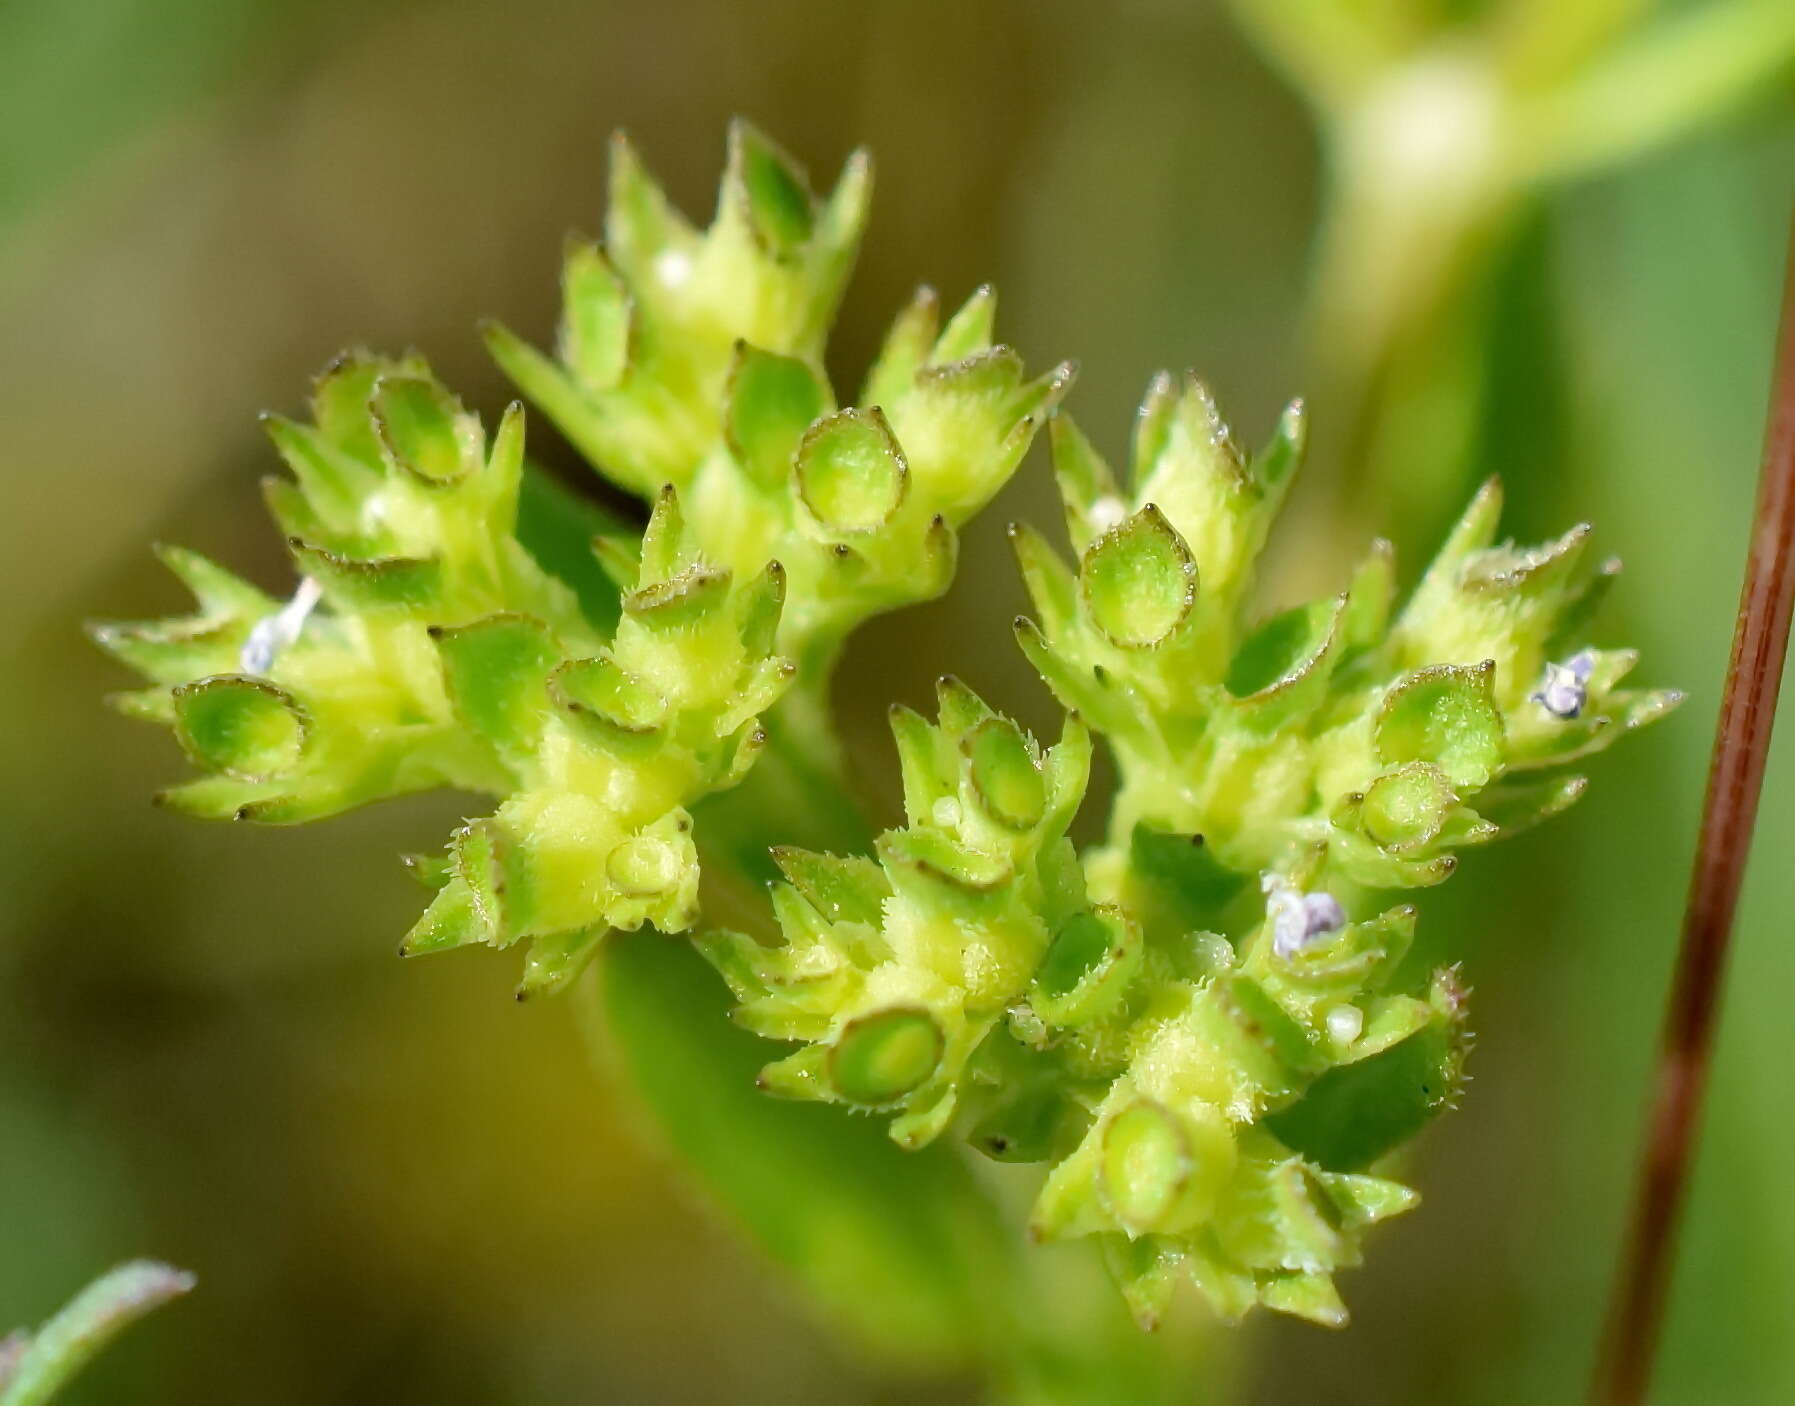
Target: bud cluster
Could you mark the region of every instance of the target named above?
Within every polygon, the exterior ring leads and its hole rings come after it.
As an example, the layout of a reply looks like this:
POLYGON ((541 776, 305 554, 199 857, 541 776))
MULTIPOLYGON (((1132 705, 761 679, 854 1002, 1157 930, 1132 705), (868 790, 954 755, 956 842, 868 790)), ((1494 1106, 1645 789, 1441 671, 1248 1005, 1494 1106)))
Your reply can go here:
POLYGON ((824 337, 855 253, 870 189, 870 164, 858 155, 826 204, 812 196, 799 170, 751 127, 735 125, 715 223, 700 236, 669 205, 622 138, 615 143, 607 243, 570 249, 559 363, 494 325, 487 339, 498 361, 606 475, 654 503, 641 544, 607 532, 591 545, 621 599, 615 632, 586 617, 573 590, 542 567, 517 538, 524 418, 514 404, 492 440, 418 359, 345 355, 316 382, 311 425, 269 416, 269 432, 294 477, 268 480, 267 497, 302 579, 286 606, 187 551, 163 555, 199 598, 187 619, 97 627, 98 640, 157 685, 119 698, 126 712, 169 724, 206 776, 165 793, 167 804, 200 816, 284 823, 317 818, 386 796, 444 786, 503 798, 496 812, 457 831, 445 857, 412 863, 435 896, 403 951, 532 940, 522 993, 567 982, 610 929, 688 930, 696 920, 699 869, 689 805, 742 779, 769 738, 760 718, 796 680, 821 697, 840 641, 869 614, 945 591, 955 567, 956 529, 1006 481, 1071 380, 1070 367, 1030 380, 1014 352, 991 342, 995 297, 981 289, 944 328, 927 289, 898 318, 868 382, 869 404, 840 410, 820 366, 824 337))
POLYGON ((794 815, 765 807, 777 940, 718 930, 697 938, 754 1032, 798 1046, 761 1073, 768 1092, 890 1115, 892 1138, 910 1149, 954 1132, 991 1157, 1046 1166, 1030 1225, 1039 1238, 1094 1238, 1144 1323, 1187 1278, 1229 1319, 1258 1304, 1327 1324, 1345 1321, 1333 1272, 1358 1262, 1364 1230, 1415 1203, 1390 1163, 1463 1084, 1466 994, 1455 971, 1409 961, 1415 911, 1386 895, 1448 878, 1458 849, 1508 835, 1566 808, 1585 788, 1566 768, 1669 710, 1677 695, 1622 688, 1635 656, 1589 643, 1589 619, 1617 565, 1590 557, 1587 527, 1535 549, 1496 543, 1499 490, 1485 487, 1400 609, 1390 548, 1377 544, 1338 595, 1253 620, 1254 567, 1303 455, 1304 416, 1293 404, 1262 453, 1245 454, 1199 383, 1155 382, 1142 409, 1125 487, 1064 413, 1070 366, 1034 378, 992 336, 994 298, 982 290, 944 324, 926 290, 897 318, 856 407, 841 408, 822 369, 823 343, 864 223, 870 168, 857 156, 826 201, 764 137, 736 126, 715 221, 701 234, 679 217, 620 140, 604 244, 570 249, 556 358, 495 327, 488 341, 499 363, 603 474, 653 504, 643 534, 603 532, 591 550, 614 591, 614 620, 519 539, 523 412, 513 405, 491 438, 417 358, 345 357, 317 382, 310 424, 269 421, 291 475, 266 490, 302 581, 285 605, 191 552, 163 553, 199 602, 188 618, 97 628, 98 639, 154 685, 119 698, 124 711, 169 725, 204 775, 165 794, 187 813, 281 823, 308 820, 386 796, 443 786, 496 799, 413 871, 434 894, 403 950, 529 943, 522 993, 565 987, 615 930, 699 928, 699 861, 742 867, 692 809, 800 733, 815 757, 832 753, 819 706, 843 640, 866 617, 947 588, 960 525, 994 495, 1047 423, 1076 565, 1028 528, 1011 531, 1036 618, 1016 622, 1022 649, 1072 716, 1046 749, 954 679, 941 682, 937 722, 894 709, 907 821, 858 856, 778 846, 794 815), (1108 739, 1120 782, 1105 841, 1080 854, 1066 834, 1085 792, 1095 733, 1108 739))
POLYGON ((1302 407, 1290 406, 1267 450, 1245 455, 1203 386, 1160 378, 1142 407, 1127 491, 1067 417, 1054 421, 1055 462, 1078 566, 1070 570, 1040 536, 1020 527, 1011 533, 1040 622, 1018 620, 1019 642, 1057 695, 1109 739, 1121 779, 1107 843, 1084 856, 1091 894, 1129 914, 1146 935, 1142 974, 1105 1028, 1075 1033, 1057 1048, 1085 1117, 1052 1116, 1062 1136, 1032 1223, 1042 1237, 1097 1235, 1136 1313, 1155 1320, 1176 1277, 1188 1275, 1224 1317, 1259 1303, 1331 1325, 1346 1319, 1331 1272, 1358 1262, 1361 1231, 1415 1202, 1407 1188, 1369 1172, 1457 1096, 1468 1039, 1457 971, 1406 968, 1414 909, 1380 910, 1377 891, 1435 885, 1453 872, 1455 848, 1509 835, 1569 806, 1586 784, 1561 770, 1674 707, 1679 695, 1622 690, 1633 652, 1590 649, 1582 632, 1618 563, 1590 561, 1586 526, 1538 549, 1494 544, 1501 493, 1487 484, 1399 612, 1389 546, 1378 543, 1340 595, 1248 623, 1252 569, 1303 452, 1302 407))
POLYGON ((464 624, 499 611, 528 613, 582 654, 600 643, 570 590, 541 569, 513 536, 523 461, 522 413, 509 410, 489 446, 478 421, 447 394, 417 357, 391 361, 353 353, 337 360, 313 386, 311 425, 269 416, 268 431, 294 477, 266 480, 265 494, 305 585, 289 607, 190 551, 164 549, 162 558, 196 596, 197 612, 178 620, 96 626, 98 641, 158 685, 118 699, 126 712, 171 724, 189 758, 212 774, 164 793, 164 803, 198 816, 286 823, 315 819, 379 798, 439 786, 505 792, 517 773, 458 718, 430 628, 440 623, 464 624), (300 611, 314 594, 325 609, 300 611))
MULTIPOLYGON (((1049 953, 1093 923, 1103 933, 1125 926, 1119 913, 1091 914, 1085 903, 1082 871, 1065 832, 1084 794, 1091 752, 1088 732, 1073 718, 1057 746, 1044 750, 1012 721, 995 713, 956 679, 941 681, 938 725, 903 707, 892 710, 892 725, 901 759, 908 825, 878 837, 874 860, 776 848, 774 855, 785 877, 771 892, 784 943, 770 948, 741 933, 719 933, 703 946, 740 1001, 738 1019, 763 1036, 804 1042, 802 1049, 762 1071, 761 1084, 774 1093, 896 1113, 891 1136, 906 1148, 927 1144, 947 1126, 967 1095, 968 1063, 1027 996, 1049 953)), ((1069 987, 1040 1002, 1050 1010, 1098 1003, 1097 990, 1069 987)))
POLYGON ((672 208, 621 136, 614 144, 606 245, 575 242, 566 255, 558 358, 551 359, 497 325, 488 329, 488 346, 513 380, 610 479, 645 496, 673 483, 712 559, 741 572, 780 560, 793 588, 780 643, 819 691, 846 635, 870 615, 941 594, 954 575, 958 528, 1005 483, 1074 378, 1070 363, 1031 380, 1013 349, 992 343, 996 296, 981 288, 942 328, 936 293, 922 288, 894 323, 856 406, 840 408, 822 365, 825 335, 854 256, 871 192, 871 162, 857 153, 826 201, 815 199, 797 166, 751 126, 734 125, 714 223, 701 235, 672 208))
POLYGON ((663 493, 636 554, 611 546, 605 561, 620 576, 621 618, 608 642, 584 616, 572 591, 541 568, 514 536, 523 453, 521 411, 509 410, 489 450, 480 427, 414 359, 394 362, 359 356, 342 359, 316 385, 311 425, 271 419, 270 432, 295 478, 269 480, 267 498, 323 608, 302 619, 227 572, 185 551, 164 556, 198 597, 198 613, 180 621, 98 627, 98 640, 160 685, 121 698, 126 711, 170 723, 191 759, 214 773, 164 793, 167 804, 201 816, 281 823, 306 820, 407 791, 446 786, 505 797, 497 812, 456 832, 446 861, 418 860, 413 869, 439 892, 404 947, 418 953, 480 940, 499 947, 534 938, 523 990, 566 981, 609 927, 685 930, 695 920, 698 873, 687 803, 741 779, 766 737, 757 719, 784 691, 795 667, 774 650, 785 585, 776 563, 744 581, 703 560, 670 487, 663 493))
MULTIPOLYGON (((1127 491, 1066 416, 1054 421, 1054 458, 1078 565, 1070 570, 1041 536, 1021 527, 1011 533, 1039 620, 1017 621, 1020 644, 1058 696, 1110 739, 1123 782, 1111 825, 1117 862, 1138 826, 1160 834, 1199 835, 1222 866, 1247 875, 1278 865, 1293 846, 1328 844, 1327 879, 1375 889, 1429 886, 1451 875, 1454 849, 1508 835, 1561 810, 1583 793, 1584 779, 1555 769, 1594 753, 1673 706, 1679 695, 1620 688, 1635 653, 1588 649, 1582 632, 1619 564, 1591 558, 1586 525, 1536 549, 1493 544, 1502 498, 1494 480, 1481 490, 1401 611, 1394 612, 1395 565, 1388 544, 1377 543, 1339 595, 1286 610, 1249 628, 1245 611, 1255 560, 1303 453, 1303 410, 1292 404, 1264 452, 1245 455, 1200 383, 1158 380, 1142 407, 1127 491), (1582 672, 1541 701, 1562 659, 1582 672)), ((1116 861, 1112 882, 1128 883, 1116 861)))

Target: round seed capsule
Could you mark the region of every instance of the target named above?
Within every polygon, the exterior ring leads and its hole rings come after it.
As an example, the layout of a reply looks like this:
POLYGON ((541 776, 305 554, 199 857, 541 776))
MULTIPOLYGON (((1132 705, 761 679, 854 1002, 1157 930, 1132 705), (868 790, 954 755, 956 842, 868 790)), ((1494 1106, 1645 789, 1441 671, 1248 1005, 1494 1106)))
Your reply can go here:
POLYGON ((1418 761, 1377 776, 1365 790, 1360 819, 1366 834, 1380 847, 1398 852, 1426 846, 1439 836, 1456 795, 1443 770, 1431 764, 1418 761))

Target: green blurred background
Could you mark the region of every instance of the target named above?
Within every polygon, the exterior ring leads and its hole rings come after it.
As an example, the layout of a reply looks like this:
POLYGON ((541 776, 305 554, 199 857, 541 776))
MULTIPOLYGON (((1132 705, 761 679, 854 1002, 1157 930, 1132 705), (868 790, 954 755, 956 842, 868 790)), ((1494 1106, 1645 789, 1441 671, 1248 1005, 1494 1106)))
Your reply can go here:
MULTIPOLYGON (((415 800, 295 832, 200 826, 151 810, 147 797, 182 767, 166 737, 107 715, 99 698, 125 680, 80 638, 84 617, 165 613, 181 601, 145 550, 151 539, 184 541, 282 591, 289 580, 255 485, 274 465, 254 412, 295 407, 309 375, 345 343, 419 347, 471 402, 492 413, 507 398, 472 329, 483 314, 547 337, 562 233, 600 224, 605 132, 626 125, 686 209, 707 210, 730 115, 754 117, 825 181, 854 144, 875 149, 881 194, 831 359, 850 385, 916 280, 957 299, 988 278, 1001 289, 1000 327, 1032 361, 1083 360, 1071 408, 1119 456, 1137 394, 1159 366, 1199 368, 1252 441, 1290 393, 1312 392, 1319 442, 1268 596, 1335 581, 1372 531, 1393 531, 1410 571, 1476 481, 1500 470, 1520 536, 1590 518, 1628 563, 1603 635, 1642 647, 1647 678, 1693 695, 1677 718, 1597 764, 1590 798, 1546 832, 1473 859, 1423 903, 1425 932, 1466 956, 1481 1034, 1470 1097, 1422 1149, 1423 1209, 1374 1238, 1370 1264, 1344 1283, 1356 1322, 1345 1334, 1255 1320, 1232 1389, 1252 1403, 1501 1403, 1575 1400, 1588 1371, 1626 1198, 1741 567, 1795 169, 1795 84, 1786 65, 1629 159, 1515 199, 1463 234, 1464 259, 1389 344, 1335 316, 1309 275, 1328 200, 1326 144, 1305 104, 1224 6, 1199 0, 1002 0, 290 3, 243 0, 16 0, 0 6, 0 649, 0 1325, 37 1320, 107 1263, 150 1252, 199 1272, 200 1291, 135 1332, 69 1396, 75 1402, 432 1403, 961 1401, 971 1388, 857 1362, 633 1134, 627 1103, 598 1080, 566 1008, 514 1006, 504 956, 401 964, 392 953, 418 902, 391 855, 437 842, 458 800, 415 800)), ((1794 1042, 1795 731, 1785 727, 1766 798, 1656 1399, 1702 1406, 1795 1401, 1795 1120, 1787 1111, 1794 1042)), ((1053 709, 1008 639, 1022 596, 1000 534, 1007 517, 1057 517, 1041 453, 969 535, 952 595, 862 632, 838 689, 852 752, 890 803, 884 703, 921 700, 948 667, 1036 727, 1053 709)), ((1505 8, 1606 23, 1641 5, 1516 2, 1505 8)), ((1429 7, 1449 27, 1503 7, 1462 1, 1429 7)), ((573 459, 536 420, 532 445, 572 478, 573 459)))

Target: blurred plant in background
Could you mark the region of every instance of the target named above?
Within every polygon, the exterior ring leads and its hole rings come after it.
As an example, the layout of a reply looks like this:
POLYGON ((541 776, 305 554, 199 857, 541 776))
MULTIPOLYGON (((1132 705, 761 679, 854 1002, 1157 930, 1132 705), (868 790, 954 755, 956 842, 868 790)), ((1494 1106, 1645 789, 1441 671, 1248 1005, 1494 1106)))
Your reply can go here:
MULTIPOLYGON (((9 477, 37 579, 5 604, 40 688, 9 703, 35 747, 7 759, 34 881, 14 883, 0 1112, 8 1121, 7 1204, 46 1208, 16 1228, 0 1286, 18 1319, 117 1249, 151 1244, 231 1284, 95 1369, 94 1386, 292 1399, 563 1400, 583 1382, 632 1400, 676 1399, 725 1373, 740 1399, 903 1399, 904 1388, 830 1357, 779 1296, 751 1292, 755 1271, 667 1206, 665 1183, 613 1140, 552 1024, 494 1015, 488 973, 426 967, 391 987, 366 938, 404 919, 404 894, 353 880, 332 856, 455 814, 417 803, 350 822, 324 846, 206 840, 207 895, 174 881, 202 852, 122 803, 165 764, 146 748, 92 754, 93 719, 65 706, 99 680, 61 644, 71 618, 152 588, 92 574, 156 518, 159 530, 242 562, 249 444, 216 438, 247 401, 276 399, 349 328, 391 345, 419 336, 473 404, 499 403, 454 328, 495 306, 521 327, 546 323, 533 275, 589 165, 589 129, 623 119, 671 151, 675 191, 693 196, 719 122, 738 107, 789 133, 847 131, 884 151, 897 202, 844 321, 843 365, 864 363, 920 247, 950 289, 989 270, 1006 282, 1020 341, 1097 350, 1085 393, 1119 415, 1129 366, 1185 344, 1259 414, 1283 388, 1310 165, 1288 105, 1213 14, 1141 5, 1098 18, 1008 8, 770 6, 749 31, 707 6, 702 24, 601 9, 498 24, 474 5, 340 21, 266 6, 233 30, 172 5, 157 16, 170 58, 143 68, 121 3, 82 32, 11 11, 27 72, 81 72, 95 97, 60 145, 0 264, 10 328, 33 338, 6 393, 18 450, 107 490, 55 498, 9 477), (530 99, 497 122, 478 82, 448 105, 442 79, 500 66, 530 71, 530 99), (217 95, 174 127, 156 115, 179 79, 217 95), (640 63, 694 35, 677 95, 640 63), (1101 308, 1083 304, 1067 263, 1102 256, 1101 308), (412 130, 426 114, 437 140, 368 145, 368 122, 412 130), (440 192, 502 185, 508 199, 475 215, 440 192), (176 515, 168 486, 193 482, 194 463, 221 466, 176 515), (1190 139, 1149 159, 1138 135, 1171 127, 1190 139), (411 1013, 403 1045, 391 1041, 393 1003, 411 1013), (703 1322, 708 1354, 678 1347, 703 1322), (108 54, 139 82, 106 81, 108 54)), ((1570 818, 1550 851, 1525 841, 1428 900, 1420 934, 1488 927, 1473 914, 1501 893, 1527 892, 1498 962, 1479 961, 1483 1095, 1434 1145, 1428 1181, 1454 1235, 1389 1233, 1377 1268, 1358 1278, 1354 1334, 1268 1355, 1217 1393, 1358 1400, 1369 1378, 1392 1400, 1493 1400, 1558 1392, 1587 1352, 1630 1140, 1626 1132, 1663 966, 1646 934, 1667 930, 1699 776, 1700 738, 1679 738, 1671 767, 1609 778, 1637 825, 1609 833, 1570 818), (1498 1155, 1513 1179, 1470 1191, 1498 1155)), ((1501 466, 1528 530, 1586 512, 1643 558, 1736 533, 1744 517, 1790 151, 1786 88, 1719 136, 1583 192, 1543 186, 1470 286, 1488 294, 1485 406, 1463 458, 1442 438, 1440 504, 1501 466)), ((1699 1192, 1664 1399, 1783 1400, 1793 1379, 1772 1327, 1775 1282, 1795 1238, 1773 1189, 1780 1134, 1759 1119, 1786 1036, 1773 1002, 1787 963, 1748 926, 1778 901, 1772 873, 1748 902, 1737 1020, 1722 1058, 1714 1135, 1729 1175, 1699 1192)), ((978 598, 1010 587, 973 569, 947 602, 863 632, 842 674, 845 717, 975 654, 980 692, 1040 730, 1038 697, 980 636, 978 598)), ((1734 578, 1718 553, 1698 571, 1629 580, 1618 599, 1667 676, 1717 678, 1734 578)), ((966 1224, 936 1217, 887 1228, 868 1334, 915 1338, 916 1323, 882 1323, 932 1258, 952 1265, 963 1296, 940 1328, 965 1334, 997 1293, 969 1265, 1002 1258, 966 1224)), ((1298 502, 1296 574, 1328 579, 1360 536, 1298 502)), ((684 1157, 741 1158, 735 1108, 719 1105, 688 1136, 684 1157)), ((1049 1346, 1084 1312, 1076 1284, 1036 1307, 1049 1346)), ((685 1097, 676 1072, 635 1069, 646 1097, 685 1097)), ((871 738, 848 736, 852 764, 888 778, 871 738)), ((783 1105, 788 1145, 829 1112, 783 1105)), ((607 1011, 612 1028, 669 1015, 637 1003, 607 1011)), ((888 1175, 872 1149, 831 1184, 888 1175)), ((747 1076, 765 1051, 739 1033, 728 1050, 747 1076)), ((795 1267, 818 1259, 796 1236, 772 1249, 795 1267)), ((738 1193, 777 1208, 776 1176, 738 1193)), ((953 1174, 921 1153, 906 1176, 953 1174)), ((1027 488, 1003 506, 1039 517, 1027 488)), ((1773 794, 1766 829, 1790 824, 1773 794)))
POLYGON ((0 1402, 5 1406, 40 1406, 56 1395, 102 1347, 144 1313, 192 1289, 192 1277, 156 1262, 140 1261, 120 1266, 87 1288, 35 1333, 17 1330, 0 1340, 0 1402))
POLYGON ((1313 354, 1331 397, 1350 408, 1345 453, 1363 504, 1395 499, 1409 531, 1431 532, 1452 508, 1458 471, 1475 449, 1479 417, 1502 411, 1489 402, 1490 275, 1538 202, 1555 187, 1586 180, 1725 117, 1795 65, 1795 9, 1777 0, 1720 0, 1704 4, 1657 7, 1642 0, 1483 0, 1469 5, 1431 0, 1313 5, 1296 0, 1233 0, 1243 24, 1312 105, 1329 159, 1329 188, 1309 307, 1313 354))

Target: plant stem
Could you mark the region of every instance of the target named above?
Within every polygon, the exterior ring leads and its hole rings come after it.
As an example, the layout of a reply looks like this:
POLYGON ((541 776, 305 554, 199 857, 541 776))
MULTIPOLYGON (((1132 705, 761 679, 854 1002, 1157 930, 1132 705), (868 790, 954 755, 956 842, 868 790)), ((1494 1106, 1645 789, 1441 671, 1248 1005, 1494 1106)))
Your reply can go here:
POLYGON ((162 1264, 148 1261, 135 1261, 119 1266, 81 1292, 25 1344, 0 1381, 0 1406, 40 1406, 52 1397, 122 1330, 156 1307, 191 1290, 194 1282, 190 1275, 162 1264))
POLYGON ((1792 237, 1765 449, 1740 609, 1724 692, 1678 959, 1665 1023, 1627 1250, 1614 1290, 1609 1327, 1590 1400, 1603 1406, 1631 1406, 1645 1399, 1667 1296, 1678 1217, 1685 1196, 1717 1023, 1726 956, 1759 800, 1795 603, 1795 270, 1795 241, 1792 237))

